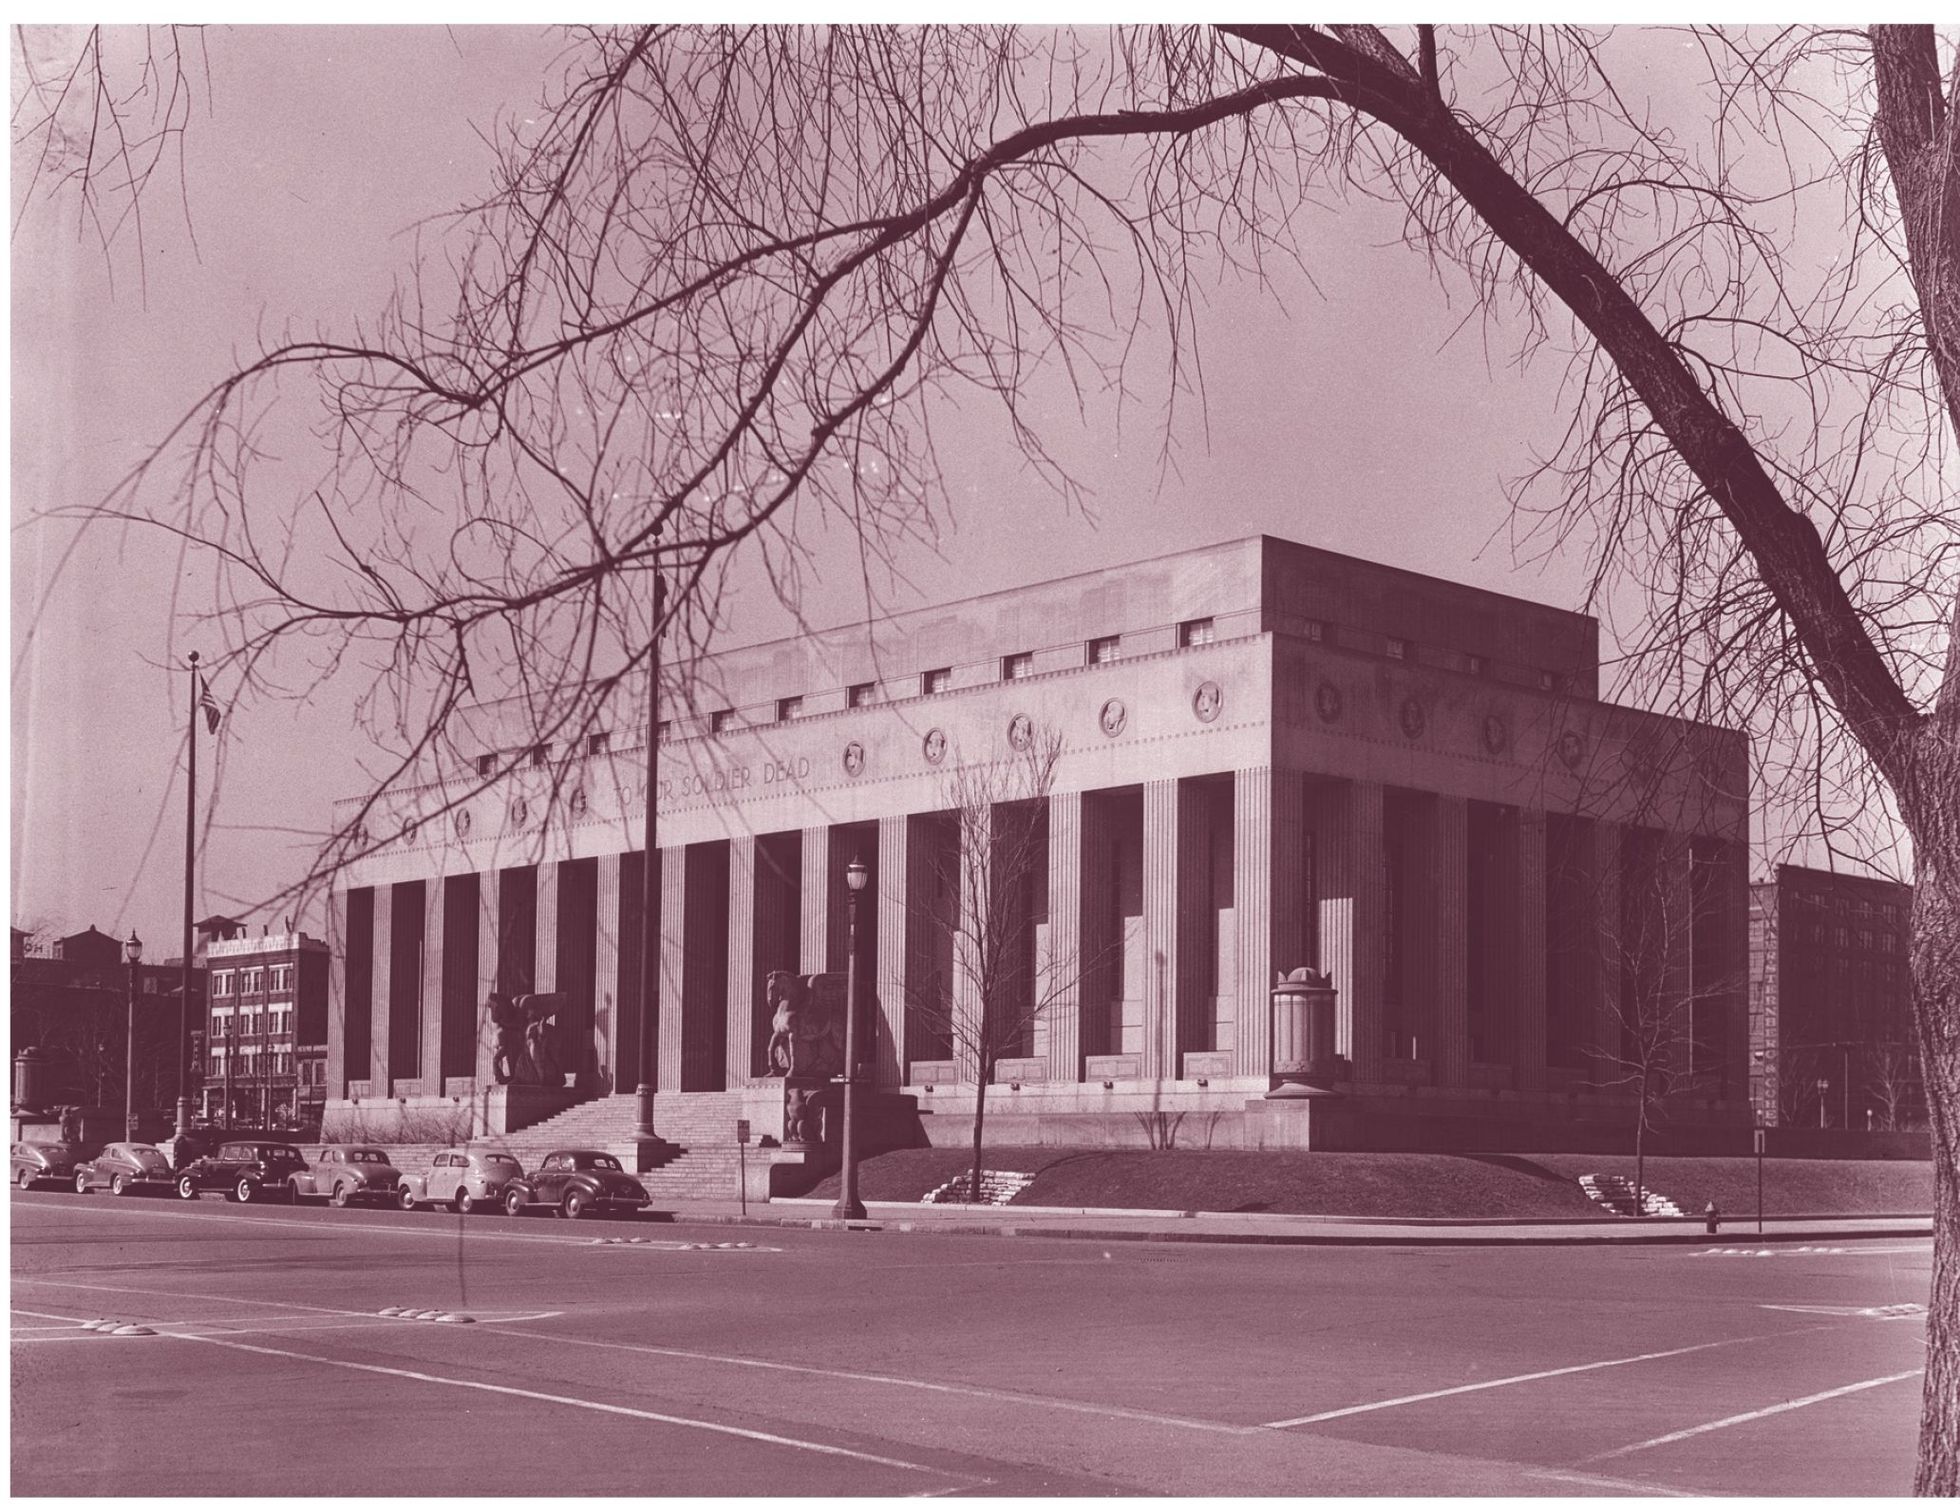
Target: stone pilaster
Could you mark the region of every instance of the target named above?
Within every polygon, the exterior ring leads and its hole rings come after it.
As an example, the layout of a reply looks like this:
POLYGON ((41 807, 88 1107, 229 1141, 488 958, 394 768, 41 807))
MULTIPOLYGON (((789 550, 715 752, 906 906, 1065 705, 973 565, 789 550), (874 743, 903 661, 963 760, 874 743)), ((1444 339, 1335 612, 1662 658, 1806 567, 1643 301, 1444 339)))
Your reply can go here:
POLYGON ((1085 943, 1083 923, 1084 879, 1084 795, 1078 792, 1052 794, 1048 800, 1047 959, 1037 961, 1037 991, 1047 1003, 1044 1014, 1050 1080, 1070 1084, 1082 1080, 1085 943))
POLYGON ((1547 1037, 1547 985, 1546 814, 1541 808, 1521 810, 1516 827, 1515 954, 1511 1024, 1512 1059, 1518 1090, 1541 1091, 1546 1085, 1547 1037))
POLYGON ((1300 773, 1256 768, 1234 773, 1234 897, 1237 967, 1235 1070, 1241 1076, 1269 1075, 1272 1062, 1271 988, 1278 974, 1311 963, 1306 958, 1308 896, 1306 863, 1307 825, 1305 785, 1300 773))
POLYGON ((496 1026, 489 1016, 487 1002, 491 993, 504 991, 500 978, 501 927, 500 873, 493 866, 480 874, 478 888, 478 922, 475 1001, 472 1008, 476 1021, 475 1075, 480 1088, 496 1085, 494 1070, 496 1026))
POLYGON ((658 880, 659 960, 655 1091, 676 1093, 682 1086, 685 959, 686 865, 686 847, 674 846, 658 850, 658 880))
MULTIPOLYGON (((989 842, 986 837, 969 832, 964 816, 956 818, 957 850, 955 858, 960 887, 959 914, 953 948, 950 990, 951 1050, 961 1084, 978 1084, 979 1062, 976 1043, 984 1011, 980 990, 982 940, 978 932, 984 911, 985 855, 975 849, 989 842)), ((992 823, 991 809, 984 822, 992 823)))
POLYGON ((1431 848, 1434 909, 1434 951, 1431 1032, 1435 1037, 1438 1084, 1448 1087, 1467 1086, 1469 1055, 1467 1014, 1468 868, 1468 804, 1462 797, 1439 795, 1434 800, 1434 836, 1431 848))
POLYGON ((871 986, 877 1022, 875 1084, 893 1089, 904 1083, 909 1052, 907 1041, 907 1008, 914 982, 923 978, 919 938, 930 902, 931 879, 917 820, 909 815, 886 816, 878 821, 878 873, 876 878, 877 954, 871 986))
POLYGON ((389 1096, 393 952, 393 885, 379 885, 374 888, 373 921, 373 961, 370 1063, 365 1072, 377 1097, 389 1096))
POLYGON ((443 1093, 442 1057, 444 934, 446 895, 445 878, 438 873, 425 882, 419 1050, 419 1074, 433 1095, 443 1093))
POLYGON ((535 992, 544 993, 556 991, 559 981, 557 966, 559 939, 559 862, 541 862, 536 866, 535 901, 536 921, 534 967, 535 992))
POLYGON ((612 1074, 619 1050, 620 890, 621 854, 606 854, 597 859, 595 922, 593 1036, 594 1065, 610 1080, 614 1091, 626 1090, 612 1074))
POLYGON ((1621 826, 1605 821, 1594 822, 1591 836, 1593 907, 1599 966, 1596 993, 1591 1079, 1609 1082, 1618 1078, 1616 1067, 1621 1051, 1620 1005, 1624 946, 1621 923, 1621 826))
MULTIPOLYGON (((347 891, 339 888, 330 891, 327 901, 325 935, 328 951, 326 1097, 330 1099, 345 1098, 348 1075, 346 1060, 347 995, 347 891)), ((215 1037, 207 1026, 207 1063, 215 1037)), ((207 995, 207 1023, 210 1016, 207 995)))
POLYGON ((733 1088, 743 1085, 753 1074, 755 999, 762 985, 757 928, 757 837, 745 834, 732 837, 729 842, 728 871, 725 1061, 726 1083, 733 1088))
POLYGON ((802 830, 799 950, 801 974, 817 974, 831 969, 833 869, 831 863, 831 832, 829 826, 818 826, 802 830))
POLYGON ((1182 975, 1180 967, 1180 912, 1185 899, 1179 884, 1185 858, 1181 853, 1186 834, 1181 818, 1180 783, 1173 779, 1143 784, 1142 878, 1144 1013, 1141 1072, 1144 1079, 1174 1079, 1178 1073, 1177 1053, 1182 975))
POLYGON ((1324 781, 1316 784, 1312 804, 1315 839, 1318 925, 1322 969, 1330 973, 1337 993, 1337 1048, 1355 1063, 1357 1078, 1372 1079, 1382 1052, 1382 985, 1385 908, 1382 785, 1371 781, 1324 781))

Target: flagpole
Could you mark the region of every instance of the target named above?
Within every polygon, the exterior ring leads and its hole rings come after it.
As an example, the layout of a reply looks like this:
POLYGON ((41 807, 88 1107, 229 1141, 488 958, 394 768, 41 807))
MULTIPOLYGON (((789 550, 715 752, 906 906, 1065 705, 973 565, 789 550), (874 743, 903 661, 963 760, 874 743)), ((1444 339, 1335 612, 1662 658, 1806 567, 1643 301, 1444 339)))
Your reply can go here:
POLYGON ((182 934, 182 972, 180 1002, 179 1041, 177 1054, 178 1084, 175 1133, 179 1136, 188 1134, 190 1125, 189 1070, 189 1012, 192 989, 193 885, 195 849, 195 818, 197 723, 201 712, 199 695, 198 652, 189 653, 191 685, 188 709, 189 740, 182 934))

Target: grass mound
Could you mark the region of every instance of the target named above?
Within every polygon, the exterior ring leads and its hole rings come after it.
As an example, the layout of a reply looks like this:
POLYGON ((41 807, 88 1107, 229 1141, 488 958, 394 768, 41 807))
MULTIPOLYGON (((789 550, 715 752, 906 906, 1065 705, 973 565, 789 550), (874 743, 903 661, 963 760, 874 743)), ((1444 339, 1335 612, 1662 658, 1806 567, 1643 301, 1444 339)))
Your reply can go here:
MULTIPOLYGON (((1631 1156, 1470 1154, 1300 1153, 1279 1151, 1079 1149, 1001 1146, 985 1150, 985 1168, 1031 1172, 1037 1177, 1011 1205, 1437 1218, 1578 1218, 1603 1215, 1576 1184, 1584 1173, 1634 1175, 1631 1156)), ((1770 1216, 1930 1212, 1931 1166, 1917 1161, 1770 1160, 1765 1163, 1765 1210, 1770 1216)), ((1713 1197, 1726 1218, 1739 1221, 1755 1211, 1756 1169, 1753 1158, 1669 1158, 1646 1161, 1646 1185, 1696 1214, 1713 1197)), ((970 1151, 953 1147, 887 1151, 862 1162, 859 1191, 863 1200, 912 1202, 969 1168, 970 1151)), ((834 1174, 808 1194, 828 1198, 838 1193, 834 1174)))

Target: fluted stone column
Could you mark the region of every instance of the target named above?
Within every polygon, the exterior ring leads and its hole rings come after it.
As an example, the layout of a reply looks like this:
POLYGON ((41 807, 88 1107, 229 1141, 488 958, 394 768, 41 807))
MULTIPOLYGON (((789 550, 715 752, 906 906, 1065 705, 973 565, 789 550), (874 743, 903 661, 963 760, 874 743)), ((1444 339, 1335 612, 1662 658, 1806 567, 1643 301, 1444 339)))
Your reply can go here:
POLYGON ((907 1041, 908 1005, 914 982, 923 979, 920 937, 929 904, 931 880, 918 818, 900 814, 878 820, 878 870, 875 879, 875 905, 877 909, 877 955, 871 984, 874 1001, 870 1009, 877 1019, 875 1073, 877 1086, 896 1088, 904 1083, 910 1050, 907 1041))
POLYGON ((1517 824, 1515 915, 1516 964, 1513 977, 1512 1058, 1517 1087, 1522 1091, 1542 1091, 1546 1084, 1547 1038, 1547 984, 1546 815, 1543 809, 1522 809, 1517 824))
POLYGON ((326 1096, 331 1099, 346 1098, 346 1083, 349 1077, 346 1061, 347 1001, 347 890, 336 887, 328 895, 325 932, 328 951, 326 1096))
POLYGON ((1300 773, 1256 767, 1234 774, 1234 895, 1237 965, 1235 1073, 1242 1076, 1270 1075, 1273 1061, 1271 989, 1278 975, 1306 964, 1308 895, 1306 866, 1307 822, 1305 782, 1300 773))
POLYGON ((480 1088, 496 1085, 494 1068, 496 1027, 488 1012, 487 1003, 491 993, 506 990, 500 979, 501 943, 500 878, 498 870, 493 866, 481 874, 478 887, 479 913, 476 968, 477 982, 473 1011, 476 1018, 475 1075, 480 1088))
POLYGON ((659 958, 655 1088, 657 1092, 678 1092, 682 1086, 685 960, 686 866, 687 851, 683 845, 658 850, 658 916, 659 958))
POLYGON ((373 928, 373 971, 370 1063, 365 1073, 377 1097, 390 1095, 390 1039, 393 951, 393 886, 385 884, 374 887, 373 928))
POLYGON ((424 917, 421 986, 421 1011, 419 1045, 419 1075, 434 1096, 444 1092, 442 1065, 444 930, 446 894, 446 878, 438 875, 427 880, 424 890, 424 917))
POLYGON ((536 867, 534 991, 544 993, 555 991, 558 985, 557 959, 559 927, 559 862, 539 862, 536 867))
POLYGON ((1592 857, 1591 876, 1594 898, 1594 919, 1599 964, 1595 1002, 1592 1080, 1616 1080, 1615 1066, 1621 1054, 1621 1023, 1619 1011, 1624 947, 1621 924, 1621 826, 1603 820, 1592 824, 1592 857))
POLYGON ((739 1087, 751 1079, 754 1048, 755 998, 762 984, 757 927, 757 838, 753 835, 738 835, 729 840, 728 865, 725 1073, 728 1086, 739 1087))
POLYGON ((799 950, 802 974, 816 974, 832 969, 832 847, 830 826, 818 826, 802 830, 799 950))
POLYGON ((1435 1035, 1438 1084, 1457 1088, 1468 1085, 1467 956, 1468 924, 1468 804, 1462 797, 1439 795, 1434 800, 1434 838, 1431 846, 1434 911, 1433 1015, 1431 1032, 1435 1035))
POLYGON ((596 881, 593 1032, 595 1064, 605 1075, 615 1093, 627 1089, 611 1076, 618 1050, 619 1008, 621 854, 611 854, 598 857, 596 881))
POLYGON ((1180 843, 1184 836, 1180 820, 1179 783, 1172 779, 1143 784, 1143 833, 1142 837, 1144 1010, 1141 1075, 1145 1079, 1169 1079, 1177 1076, 1177 1041, 1180 974, 1179 965, 1180 843))
POLYGON ((1071 1085, 1082 1080, 1085 960, 1084 921, 1084 795, 1080 792, 1052 793, 1048 800, 1048 912, 1047 959, 1036 964, 1050 979, 1037 983, 1037 990, 1046 1000, 1045 1019, 1050 1080, 1071 1085))
POLYGON ((966 851, 973 837, 966 832, 967 826, 956 814, 953 864, 957 867, 960 891, 958 920, 953 945, 950 990, 951 1050, 960 1084, 978 1084, 979 1062, 975 1041, 982 1016, 978 956, 980 942, 975 930, 986 901, 978 893, 984 878, 966 851))
POLYGON ((1383 930, 1386 910, 1383 846, 1383 789, 1378 781, 1328 781, 1316 783, 1313 800, 1321 968, 1329 973, 1337 993, 1337 1049, 1355 1064, 1357 1079, 1373 1079, 1382 1053, 1383 930))

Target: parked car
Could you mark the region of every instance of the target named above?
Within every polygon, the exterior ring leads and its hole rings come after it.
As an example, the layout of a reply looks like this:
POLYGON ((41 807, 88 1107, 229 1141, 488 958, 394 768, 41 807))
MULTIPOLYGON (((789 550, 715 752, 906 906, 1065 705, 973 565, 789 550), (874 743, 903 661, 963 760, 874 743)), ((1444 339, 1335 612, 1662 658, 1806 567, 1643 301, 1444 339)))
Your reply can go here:
POLYGON ((92 1146, 67 1142, 27 1142, 14 1144, 11 1154, 12 1179, 24 1190, 39 1182, 52 1181, 65 1184, 72 1179, 76 1164, 89 1157, 92 1146))
POLYGON ((94 1159, 74 1164, 72 1179, 75 1191, 81 1195, 103 1186, 119 1196, 150 1190, 167 1190, 171 1183, 171 1171, 166 1155, 154 1145, 136 1142, 109 1143, 94 1159))
POLYGON ((396 1195, 402 1210, 415 1210, 417 1206, 447 1204, 462 1214, 496 1207, 502 1200, 506 1187, 514 1180, 521 1180, 524 1172, 518 1161, 507 1154, 452 1148, 433 1155, 426 1166, 402 1173, 396 1195))
POLYGON ((324 1197, 334 1207, 344 1207, 355 1201, 393 1201, 401 1177, 386 1149, 374 1146, 324 1145, 312 1166, 294 1172, 287 1181, 290 1198, 324 1197))
POLYGON ((562 1150, 549 1153, 530 1176, 512 1181, 505 1189, 502 1203, 507 1214, 518 1217, 530 1206, 554 1207, 566 1218, 577 1218, 587 1211, 630 1212, 650 1205, 651 1198, 642 1184, 624 1171, 616 1157, 599 1150, 562 1150))
POLYGON ((308 1168, 297 1147, 286 1143, 257 1140, 224 1142, 213 1155, 195 1159, 175 1176, 175 1186, 178 1196, 192 1201, 206 1190, 222 1190, 231 1201, 250 1202, 277 1196, 291 1196, 291 1178, 308 1168))

